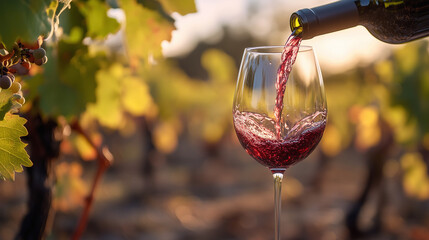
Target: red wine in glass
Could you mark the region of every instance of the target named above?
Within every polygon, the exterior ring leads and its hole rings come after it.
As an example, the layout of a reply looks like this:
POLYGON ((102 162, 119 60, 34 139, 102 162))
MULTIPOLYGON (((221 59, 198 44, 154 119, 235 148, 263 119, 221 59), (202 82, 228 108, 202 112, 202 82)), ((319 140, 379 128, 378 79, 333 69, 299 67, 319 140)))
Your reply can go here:
POLYGON ((301 120, 291 128, 286 137, 279 139, 276 135, 274 130, 276 123, 268 117, 257 113, 236 111, 234 114, 234 122, 236 133, 240 142, 247 152, 250 155, 261 164, 272 169, 285 169, 307 157, 315 148, 321 139, 325 128, 326 112, 317 112, 301 120))

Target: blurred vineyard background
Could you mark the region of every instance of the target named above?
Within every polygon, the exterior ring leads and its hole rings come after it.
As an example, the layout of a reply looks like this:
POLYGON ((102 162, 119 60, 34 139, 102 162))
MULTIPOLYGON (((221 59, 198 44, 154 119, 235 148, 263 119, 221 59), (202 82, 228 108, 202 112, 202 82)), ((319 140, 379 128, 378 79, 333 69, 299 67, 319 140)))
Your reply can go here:
MULTIPOLYGON (((146 239, 150 240, 233 239, 270 239, 273 231, 273 192, 270 172, 251 159, 240 146, 232 126, 231 108, 238 68, 245 47, 263 45, 282 45, 289 34, 288 17, 293 10, 327 2, 310 0, 297 3, 275 0, 195 1, 147 1, 125 0, 117 1, 75 1, 61 16, 56 44, 48 45, 49 62, 45 68, 33 68, 32 76, 25 79, 25 89, 38 89, 26 93, 30 103, 25 105, 23 111, 31 111, 32 102, 37 102, 45 115, 58 116, 70 121, 78 112, 80 124, 90 132, 95 142, 103 140, 116 159, 107 171, 96 194, 88 225, 82 239, 146 239)), ((287 171, 283 186, 282 239, 401 239, 420 240, 429 239, 429 50, 427 39, 396 46, 389 46, 374 39, 360 27, 316 38, 302 43, 314 45, 322 67, 328 102, 329 120, 322 142, 310 157, 287 171)), ((52 167, 55 187, 52 216, 48 226, 48 239, 69 239, 75 228, 87 193, 96 170, 95 155, 84 138, 70 132, 61 144, 61 154, 52 167)), ((26 174, 18 173, 14 182, 0 182, 0 239, 14 239, 27 208, 26 174)))

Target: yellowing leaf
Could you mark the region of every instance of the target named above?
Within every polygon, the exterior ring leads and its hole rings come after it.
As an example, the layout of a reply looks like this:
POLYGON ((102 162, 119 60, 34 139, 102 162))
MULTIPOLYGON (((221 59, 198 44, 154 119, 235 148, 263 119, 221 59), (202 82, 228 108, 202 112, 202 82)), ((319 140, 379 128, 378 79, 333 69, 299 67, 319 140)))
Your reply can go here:
POLYGON ((143 62, 143 64, 152 63, 148 60, 152 58, 157 59, 162 56, 161 47, 161 42, 165 40, 170 40, 172 30, 174 29, 173 24, 164 18, 159 12, 146 8, 139 4, 134 0, 121 0, 121 7, 124 11, 127 17, 126 22, 125 33, 127 48, 129 50, 128 54, 132 59, 136 58, 143 62))
MULTIPOLYGON (((81 135, 77 135, 76 137, 72 139, 77 150, 82 158, 82 159, 87 160, 92 160, 96 159, 97 155, 96 151, 85 138, 81 135)), ((101 136, 97 134, 91 136, 92 141, 96 144, 99 145, 101 142, 101 136)))
POLYGON ((95 104, 90 104, 88 108, 89 113, 98 120, 101 125, 115 129, 119 129, 127 127, 126 112, 138 117, 142 115, 152 116, 157 113, 157 111, 150 94, 149 88, 143 80, 132 75, 130 69, 124 67, 120 64, 114 64, 106 69, 100 70, 97 74, 97 79, 96 100, 95 104))
POLYGON ((194 0, 179 0, 181 1, 173 0, 160 0, 160 3, 161 1, 163 7, 169 12, 177 12, 183 15, 194 12, 196 12, 196 8, 194 0))
POLYGON ((401 159, 401 165, 404 171, 403 185, 406 192, 410 195, 420 199, 429 199, 429 178, 427 174, 427 167, 420 153, 405 153, 401 159))
POLYGON ((23 172, 22 166, 30 167, 32 164, 27 153, 25 149, 26 144, 23 143, 20 138, 29 134, 24 126, 26 120, 16 115, 9 114, 5 116, 4 120, 0 121, 0 178, 6 179, 13 180, 16 172, 23 172))
POLYGON ((356 136, 356 146, 360 149, 365 150, 375 145, 380 141, 381 137, 381 131, 379 125, 379 118, 378 113, 376 108, 372 107, 364 107, 359 114, 359 121, 357 125, 356 136))
POLYGON ((375 125, 378 123, 378 116, 377 109, 376 109, 372 107, 365 107, 361 112, 359 118, 359 124, 360 124, 365 127, 367 127, 375 125))
POLYGON ((119 30, 119 23, 114 19, 107 16, 107 12, 108 8, 107 4, 103 1, 97 0, 90 0, 85 4, 78 4, 79 8, 82 13, 86 18, 89 37, 96 38, 102 38, 106 37, 109 33, 113 33, 119 30))
POLYGON ((153 135, 153 141, 157 149, 165 153, 170 153, 176 148, 178 140, 177 139, 177 133, 173 125, 168 123, 162 123, 158 125, 154 128, 153 135))
POLYGON ((107 127, 113 128, 117 128, 120 124, 123 118, 121 110, 120 100, 121 90, 121 84, 120 80, 124 74, 124 70, 122 66, 118 64, 114 64, 108 69, 102 70, 97 73, 96 78, 97 83, 96 96, 96 103, 89 106, 88 110, 92 115, 96 117, 101 124, 107 127))
POLYGON ((223 52, 215 49, 212 49, 205 51, 201 58, 201 62, 204 68, 209 72, 210 78, 214 81, 218 81, 218 84, 235 81, 236 74, 236 68, 235 64, 233 60, 230 56, 223 52))
POLYGON ((321 143, 320 143, 322 151, 328 156, 334 156, 338 154, 342 149, 342 138, 340 133, 337 128, 333 125, 328 124, 325 129, 324 136, 322 139, 321 143))
POLYGON ((141 79, 133 77, 127 77, 122 84, 122 103, 125 110, 136 116, 145 114, 146 112, 150 110, 153 103, 153 101, 150 95, 149 88, 141 79))
POLYGON ((220 140, 232 123, 230 120, 231 115, 232 97, 234 93, 236 75, 227 82, 220 83, 218 79, 210 79, 207 81, 202 81, 191 79, 179 69, 164 62, 161 62, 144 73, 150 87, 154 101, 159 109, 159 118, 169 121, 182 115, 188 116, 186 121, 193 136, 203 139, 212 143, 220 140), (174 75, 174 80, 171 79, 174 75))
POLYGON ((417 129, 417 125, 415 121, 407 119, 409 118, 407 111, 402 107, 395 107, 389 109, 386 112, 387 117, 386 118, 395 130, 395 140, 400 143, 407 143, 412 141, 416 137, 417 129))

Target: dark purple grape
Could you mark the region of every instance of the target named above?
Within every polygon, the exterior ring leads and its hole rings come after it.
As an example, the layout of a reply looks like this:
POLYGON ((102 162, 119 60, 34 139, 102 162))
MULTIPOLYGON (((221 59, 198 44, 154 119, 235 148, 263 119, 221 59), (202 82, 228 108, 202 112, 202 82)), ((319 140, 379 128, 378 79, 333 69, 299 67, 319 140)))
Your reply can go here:
POLYGON ((45 49, 41 48, 33 50, 32 54, 33 54, 35 60, 44 58, 46 56, 46 52, 45 49))
POLYGON ((8 75, 6 76, 10 76, 9 77, 13 83, 15 80, 15 76, 11 73, 10 72, 6 74, 8 75))
POLYGON ((11 87, 12 83, 12 81, 9 76, 5 75, 2 75, 0 78, 0 88, 5 89, 9 89, 11 87))
POLYGON ((40 66, 46 63, 48 59, 47 56, 42 57, 44 58, 39 59, 35 59, 34 63, 39 66, 40 66))
POLYGON ((16 72, 16 74, 21 75, 27 75, 29 72, 30 67, 31 67, 30 63, 26 62, 22 62, 24 63, 19 63, 14 65, 9 68, 13 70, 12 71, 16 72))

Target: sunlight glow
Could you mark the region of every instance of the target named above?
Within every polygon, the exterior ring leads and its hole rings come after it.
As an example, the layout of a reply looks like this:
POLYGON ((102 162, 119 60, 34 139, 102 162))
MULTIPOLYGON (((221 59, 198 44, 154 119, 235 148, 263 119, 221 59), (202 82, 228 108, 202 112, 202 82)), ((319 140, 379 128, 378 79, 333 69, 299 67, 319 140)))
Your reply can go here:
MULTIPOLYGON (((167 57, 184 56, 194 49, 199 42, 208 42, 215 43, 223 37, 225 28, 229 29, 234 36, 246 32, 256 39, 264 41, 271 45, 282 45, 290 32, 288 25, 289 17, 292 12, 302 8, 309 8, 333 1, 321 1, 309 0, 297 2, 288 2, 277 0, 237 0, 233 1, 225 0, 212 1, 208 0, 196 0, 197 12, 183 16, 176 13, 173 16, 177 30, 174 31, 170 42, 166 41, 162 42, 163 54, 167 57)), ((375 38, 363 27, 356 27, 338 32, 316 37, 310 40, 303 41, 303 43, 314 47, 324 73, 339 73, 353 68, 357 65, 365 65, 388 55, 391 49, 396 46, 381 42, 375 38)))

